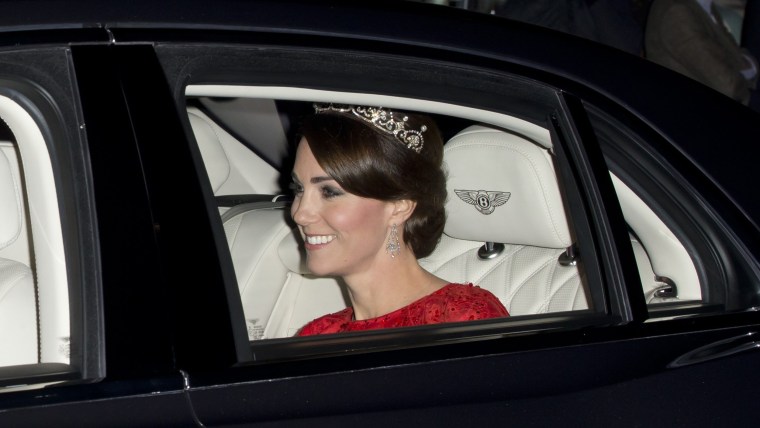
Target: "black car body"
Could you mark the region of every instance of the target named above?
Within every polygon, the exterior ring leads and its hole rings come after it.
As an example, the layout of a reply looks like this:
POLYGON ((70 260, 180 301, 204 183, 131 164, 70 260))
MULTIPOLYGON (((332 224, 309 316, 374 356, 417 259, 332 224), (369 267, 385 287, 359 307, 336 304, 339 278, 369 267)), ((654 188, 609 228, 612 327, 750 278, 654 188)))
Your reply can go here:
POLYGON ((760 206, 751 179, 760 124, 758 114, 703 86, 626 53, 566 35, 494 17, 416 3, 275 1, 91 2, 5 2, 0 24, 0 102, 8 149, 19 147, 31 226, 26 262, 34 267, 38 361, 0 366, 0 423, 4 426, 207 426, 436 425, 741 426, 757 423, 753 403, 760 397, 760 313, 760 206), (480 322, 298 339, 251 340, 219 210, 237 196, 215 194, 197 132, 188 119, 188 109, 198 108, 278 172, 289 172, 276 147, 260 145, 228 114, 243 87, 275 106, 282 125, 295 120, 311 101, 363 100, 429 108, 449 137, 467 126, 484 123, 506 129, 511 122, 539 132, 556 169, 590 301, 586 310, 522 315, 480 322), (673 235, 693 272, 698 298, 681 298, 690 285, 657 275, 658 284, 648 296, 633 243, 643 234, 623 199, 618 181, 673 235), (37 225, 35 218, 53 212, 52 226, 37 225), (64 282, 51 295, 47 281, 57 275, 64 282))

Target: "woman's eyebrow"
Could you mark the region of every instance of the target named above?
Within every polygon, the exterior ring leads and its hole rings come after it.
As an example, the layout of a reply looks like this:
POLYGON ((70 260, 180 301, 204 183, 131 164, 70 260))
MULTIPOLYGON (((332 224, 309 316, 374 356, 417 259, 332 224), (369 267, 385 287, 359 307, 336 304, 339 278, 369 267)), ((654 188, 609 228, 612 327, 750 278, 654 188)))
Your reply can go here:
MULTIPOLYGON (((316 184, 327 181, 332 181, 335 179, 329 176, 317 176, 315 177, 314 177, 309 180, 311 184, 316 184)), ((291 175, 292 179, 296 182, 300 183, 301 182, 296 173, 292 171, 291 175)))
POLYGON ((335 180, 331 177, 329 176, 316 176, 318 177, 313 177, 310 179, 310 183, 315 184, 317 184, 326 181, 331 181, 335 180))

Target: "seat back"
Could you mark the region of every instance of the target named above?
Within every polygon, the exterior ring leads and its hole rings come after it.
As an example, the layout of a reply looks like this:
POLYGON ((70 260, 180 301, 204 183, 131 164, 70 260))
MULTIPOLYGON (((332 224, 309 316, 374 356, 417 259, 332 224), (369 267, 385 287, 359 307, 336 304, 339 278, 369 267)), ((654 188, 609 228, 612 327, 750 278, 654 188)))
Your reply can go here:
POLYGON ((472 282, 494 293, 513 316, 572 310, 587 309, 589 301, 571 251, 572 240, 551 156, 547 150, 517 135, 481 126, 472 126, 453 137, 444 148, 444 158, 448 174, 447 221, 443 238, 432 255, 420 261, 422 267, 451 282, 472 282))
POLYGON ((7 142, 0 142, 0 345, 0 366, 39 363, 38 349, 37 304, 34 278, 29 263, 25 207, 18 161, 14 146, 7 142))
POLYGON ((289 217, 288 203, 283 202, 264 202, 239 205, 228 210, 222 217, 236 275, 245 315, 249 340, 292 336, 306 323, 319 316, 345 308, 347 304, 343 288, 336 278, 321 278, 310 275, 305 265, 305 256, 294 226, 289 217))
POLYGON ((214 195, 259 194, 274 194, 278 192, 280 187, 278 183, 279 173, 276 169, 262 160, 195 106, 187 109, 189 121, 196 139, 212 188, 214 195))

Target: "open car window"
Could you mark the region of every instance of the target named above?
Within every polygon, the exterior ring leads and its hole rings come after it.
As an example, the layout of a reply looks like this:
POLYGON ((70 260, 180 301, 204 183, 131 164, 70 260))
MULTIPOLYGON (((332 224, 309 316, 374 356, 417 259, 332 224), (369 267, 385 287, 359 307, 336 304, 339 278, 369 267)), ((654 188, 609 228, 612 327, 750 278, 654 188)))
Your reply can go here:
MULTIPOLYGON (((650 178, 625 163, 627 145, 618 142, 656 139, 657 133, 645 125, 618 135, 627 128, 614 121, 605 126, 598 109, 553 84, 514 73, 475 67, 466 68, 437 60, 424 61, 358 52, 347 56, 333 51, 298 52, 273 48, 259 52, 230 47, 220 50, 184 46, 162 47, 158 52, 183 113, 190 117, 186 126, 201 182, 208 182, 207 204, 217 217, 217 249, 229 279, 224 282, 229 296, 240 301, 243 317, 231 321, 245 326, 256 361, 401 346, 426 346, 444 341, 539 333, 549 330, 577 330, 589 326, 618 326, 634 321, 661 320, 748 306, 737 288, 718 294, 726 266, 709 251, 701 255, 696 222, 685 233, 679 215, 689 210, 672 211, 667 198, 651 192, 650 178), (445 164, 449 173, 448 222, 438 250, 419 263, 448 281, 474 282, 495 293, 512 316, 473 322, 310 338, 308 348, 292 338, 306 322, 348 306, 346 289, 336 279, 315 277, 304 266, 300 239, 289 216, 290 178, 299 119, 311 113, 314 102, 381 106, 431 115, 442 129, 447 149, 445 164), (512 152, 512 156, 496 157, 460 148, 480 137, 512 152), (490 195, 510 193, 509 200, 499 207, 489 207, 490 195), (456 191, 471 192, 473 204, 463 200, 456 191), (490 182, 477 183, 466 181, 491 174, 490 182), (222 63, 232 66, 230 72, 216 73, 222 63), (496 249, 498 256, 484 260, 480 256, 496 249), (429 81, 431 69, 439 73, 440 80, 429 81), (193 64, 182 59, 192 50, 193 64), (494 209, 487 215, 477 208, 494 209), (471 234, 480 227, 485 233, 471 234)), ((653 163, 642 170, 667 175, 668 167, 653 163)))
POLYGON ((642 199, 635 194, 618 176, 611 172, 611 177, 627 223, 630 229, 631 241, 647 305, 671 302, 702 302, 702 293, 700 283, 694 263, 684 245, 673 232, 642 199))
POLYGON ((40 373, 66 371, 70 360, 69 292, 56 187, 48 148, 40 130, 28 112, 8 96, 0 96, 0 190, 0 344, 0 381, 19 385, 9 389, 17 389, 36 382, 28 378, 40 373))
POLYGON ((650 320, 666 320, 675 317, 752 310, 755 305, 751 282, 744 279, 752 269, 741 252, 732 249, 737 241, 722 226, 718 216, 704 210, 709 204, 700 201, 699 193, 691 189, 702 179, 695 174, 693 179, 688 178, 673 165, 679 161, 679 154, 655 149, 660 142, 658 138, 644 139, 642 133, 635 132, 630 124, 626 124, 593 105, 588 104, 589 117, 609 168, 614 187, 627 224, 650 320))
MULTIPOLYGON (((449 281, 477 284, 495 294, 512 316, 488 323, 490 329, 499 324, 563 321, 551 316, 558 314, 572 318, 608 313, 604 303, 609 291, 588 280, 568 205, 567 188, 556 172, 557 159, 548 130, 512 116, 441 103, 381 96, 297 89, 200 85, 187 88, 189 117, 218 206, 242 302, 249 340, 292 338, 308 322, 324 314, 340 311, 350 304, 347 289, 340 279, 315 277, 307 270, 301 240, 289 213, 290 192, 287 188, 297 126, 302 117, 312 111, 312 102, 381 104, 431 114, 440 123, 445 139, 445 167, 449 176, 446 229, 435 252, 419 262, 425 269, 449 281), (509 153, 502 158, 470 146, 499 145, 509 153), (509 195, 502 206, 490 206, 496 195, 509 195), (257 126, 245 129, 239 119, 247 116, 257 126)), ((698 269, 695 261, 701 257, 687 231, 673 226, 672 212, 664 215, 663 207, 645 194, 640 179, 610 157, 610 177, 623 212, 649 317, 653 320, 715 311, 725 299, 714 289, 728 286, 698 269)), ((601 132, 602 147, 609 152, 609 137, 601 132)))
POLYGON ((57 383, 103 378, 104 371, 100 268, 94 204, 90 199, 89 163, 76 101, 72 94, 73 76, 65 71, 71 59, 67 48, 48 47, 39 49, 21 50, 11 49, 0 52, 0 203, 0 366, 0 392, 34 389, 57 383), (33 68, 23 65, 29 62, 36 64, 33 68))
POLYGON ((339 311, 351 303, 341 279, 316 277, 307 270, 300 236, 290 216, 288 186, 297 126, 303 116, 313 111, 312 102, 355 103, 424 112, 434 117, 444 136, 444 166, 448 175, 447 227, 435 252, 419 262, 425 269, 451 282, 478 284, 498 297, 512 316, 485 322, 489 329, 506 322, 523 331, 526 325, 557 324, 605 312, 601 290, 590 285, 585 274, 583 259, 578 256, 575 232, 566 208, 567 199, 560 185, 549 130, 516 117, 449 104, 385 96, 287 88, 199 85, 186 88, 189 120, 224 229, 242 303, 249 340, 292 338, 306 323, 322 315, 339 311))

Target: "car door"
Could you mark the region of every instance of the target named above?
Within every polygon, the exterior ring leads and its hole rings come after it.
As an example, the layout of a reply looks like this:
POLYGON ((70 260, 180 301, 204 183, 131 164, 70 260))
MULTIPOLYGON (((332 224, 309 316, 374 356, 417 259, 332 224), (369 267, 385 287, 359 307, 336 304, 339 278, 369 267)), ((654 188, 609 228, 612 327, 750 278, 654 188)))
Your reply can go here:
MULTIPOLYGON (((156 244, 157 223, 150 209, 141 162, 130 115, 130 98, 122 92, 124 81, 117 71, 119 59, 107 45, 106 32, 85 30, 48 37, 41 46, 34 30, 14 39, 11 49, 3 45, 1 55, 4 140, 2 145, 4 160, 9 160, 20 212, 20 233, 13 237, 24 246, 12 244, 3 256, 31 269, 29 300, 12 300, 4 308, 3 331, 24 332, 37 347, 25 362, 16 359, 1 366, 0 424, 10 426, 156 426, 186 426, 194 423, 181 374, 175 367, 171 328, 171 303, 156 244), (28 313, 37 321, 34 329, 24 329, 28 313), (70 40, 79 41, 73 49, 70 40)), ((23 347, 3 335, 3 356, 23 347)), ((8 225, 12 211, 4 198, 3 224, 8 225)))

